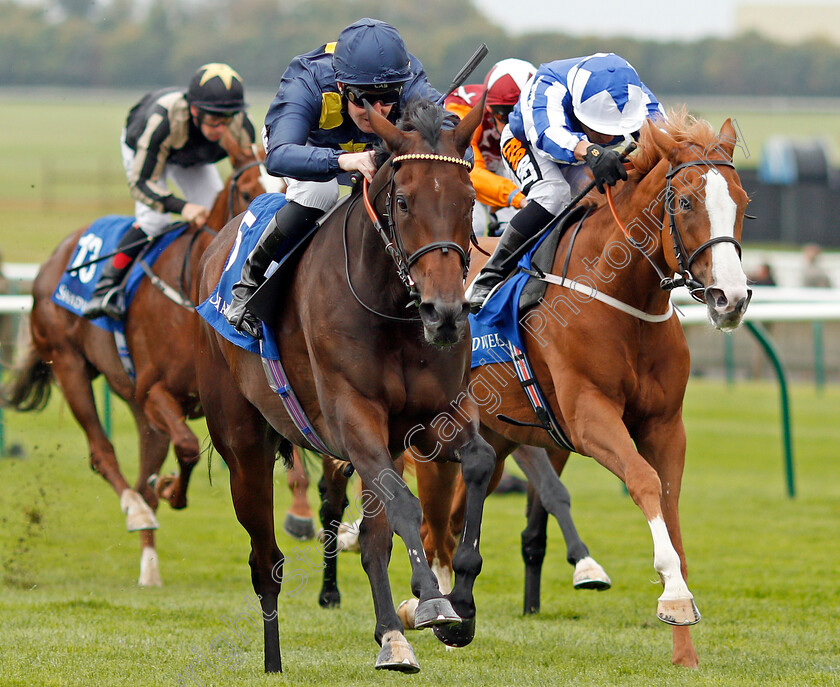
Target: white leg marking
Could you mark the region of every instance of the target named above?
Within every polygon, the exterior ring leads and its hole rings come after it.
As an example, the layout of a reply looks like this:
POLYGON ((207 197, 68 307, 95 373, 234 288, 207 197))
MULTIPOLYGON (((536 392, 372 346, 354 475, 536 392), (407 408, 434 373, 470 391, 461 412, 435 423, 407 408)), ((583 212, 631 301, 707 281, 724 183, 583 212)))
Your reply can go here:
POLYGON ((141 586, 162 586, 162 580, 159 569, 157 553, 155 549, 151 547, 143 547, 141 556, 140 575, 137 583, 141 586))
POLYGON ((683 599, 693 599, 693 595, 689 591, 681 573, 679 557, 670 539, 665 522, 661 517, 657 517, 649 522, 654 544, 654 566, 664 586, 663 594, 659 597, 660 601, 683 599))
POLYGON ((431 569, 438 581, 438 585, 441 593, 445 595, 450 593, 452 590, 452 584, 453 572, 451 567, 443 567, 439 559, 436 555, 432 562, 431 569))

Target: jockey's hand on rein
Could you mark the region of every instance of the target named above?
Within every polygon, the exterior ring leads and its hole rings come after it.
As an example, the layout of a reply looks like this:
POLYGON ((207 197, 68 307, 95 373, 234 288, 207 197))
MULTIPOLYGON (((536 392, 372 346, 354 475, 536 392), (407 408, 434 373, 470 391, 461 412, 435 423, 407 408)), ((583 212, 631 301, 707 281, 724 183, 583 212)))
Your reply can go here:
POLYGON ((628 176, 618 152, 603 147, 597 144, 592 144, 586 150, 584 159, 591 170, 599 192, 604 193, 604 184, 611 186, 615 185, 619 180, 626 180, 628 176))

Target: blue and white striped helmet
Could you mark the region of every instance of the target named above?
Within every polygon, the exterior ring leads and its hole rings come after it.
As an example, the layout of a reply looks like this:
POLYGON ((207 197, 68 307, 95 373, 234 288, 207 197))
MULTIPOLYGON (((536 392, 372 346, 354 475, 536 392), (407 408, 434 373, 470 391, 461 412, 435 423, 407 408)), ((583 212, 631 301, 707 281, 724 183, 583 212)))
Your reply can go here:
POLYGON ((647 110, 641 81, 635 69, 623 58, 613 53, 597 53, 582 60, 570 70, 567 76, 567 84, 571 93, 574 113, 578 120, 591 129, 599 133, 615 136, 624 136, 637 132, 645 121, 647 110))

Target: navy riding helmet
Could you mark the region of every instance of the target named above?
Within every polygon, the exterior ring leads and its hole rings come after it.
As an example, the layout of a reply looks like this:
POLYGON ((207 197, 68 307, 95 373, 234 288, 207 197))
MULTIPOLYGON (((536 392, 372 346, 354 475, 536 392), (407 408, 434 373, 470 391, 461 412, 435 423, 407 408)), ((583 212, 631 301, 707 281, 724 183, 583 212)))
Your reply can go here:
POLYGON ((393 26, 379 20, 364 18, 346 27, 339 35, 332 59, 337 81, 351 85, 378 85, 404 83, 411 77, 410 60, 404 41, 398 32, 393 26))

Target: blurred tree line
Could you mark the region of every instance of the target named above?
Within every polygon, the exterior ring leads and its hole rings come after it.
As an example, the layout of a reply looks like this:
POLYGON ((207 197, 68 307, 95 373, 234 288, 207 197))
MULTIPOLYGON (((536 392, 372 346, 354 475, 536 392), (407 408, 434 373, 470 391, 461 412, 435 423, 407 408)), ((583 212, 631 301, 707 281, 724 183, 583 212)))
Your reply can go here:
POLYGON ((630 61, 654 92, 685 95, 698 94, 836 96, 840 61, 840 47, 825 41, 793 45, 779 44, 754 35, 686 42, 643 41, 624 38, 571 37, 551 32, 512 37, 491 22, 466 0, 167 0, 111 0, 103 4, 90 0, 47 0, 43 7, 0 0, 0 86, 68 86, 140 89, 185 84, 199 65, 211 61, 227 61, 242 74, 247 88, 274 90, 290 58, 336 38, 341 28, 365 15, 391 22, 402 32, 410 51, 420 58, 432 83, 442 90, 482 40, 491 52, 472 79, 479 80, 494 61, 511 55, 538 63, 600 51, 614 51, 630 61))

